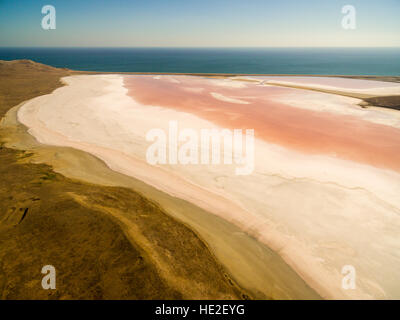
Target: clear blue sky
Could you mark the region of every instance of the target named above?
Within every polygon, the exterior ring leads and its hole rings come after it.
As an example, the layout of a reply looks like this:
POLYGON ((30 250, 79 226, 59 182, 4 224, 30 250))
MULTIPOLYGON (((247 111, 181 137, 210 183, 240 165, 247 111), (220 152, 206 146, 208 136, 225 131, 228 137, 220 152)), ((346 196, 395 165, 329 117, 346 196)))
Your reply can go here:
POLYGON ((372 47, 389 46, 400 47, 400 0, 227 0, 116 0, 112 1, 70 0, 30 0, 0 0, 0 46, 103 46, 208 47, 283 47, 368 46, 372 47), (341 8, 348 3, 357 9, 357 26, 355 30, 344 30, 341 26, 342 17, 341 8), (56 30, 45 30, 41 29, 42 5, 51 4, 56 8, 56 30))

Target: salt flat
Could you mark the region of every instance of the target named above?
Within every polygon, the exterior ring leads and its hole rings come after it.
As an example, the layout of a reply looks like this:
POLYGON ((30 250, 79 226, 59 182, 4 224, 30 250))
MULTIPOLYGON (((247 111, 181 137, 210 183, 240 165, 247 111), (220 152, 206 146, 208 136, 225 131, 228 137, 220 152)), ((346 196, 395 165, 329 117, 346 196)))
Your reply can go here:
POLYGON ((399 118, 397 113, 359 108, 357 99, 290 88, 280 88, 227 79, 209 79, 185 76, 141 76, 98 75, 94 76, 75 76, 64 78, 67 86, 57 89, 51 94, 30 100, 19 109, 18 118, 41 143, 52 145, 67 146, 89 152, 105 161, 111 169, 141 180, 171 195, 188 201, 231 222, 275 250, 315 289, 325 298, 400 298, 400 288, 396 279, 400 279, 400 217, 400 172, 399 168, 400 140, 399 118), (169 120, 175 120, 181 128, 203 129, 234 128, 254 128, 256 133, 254 173, 246 176, 236 176, 233 165, 151 165, 146 162, 145 154, 150 142, 145 139, 146 133, 155 127, 168 131, 169 120), (343 290, 341 269, 347 264, 355 267, 358 286, 353 290, 343 290))

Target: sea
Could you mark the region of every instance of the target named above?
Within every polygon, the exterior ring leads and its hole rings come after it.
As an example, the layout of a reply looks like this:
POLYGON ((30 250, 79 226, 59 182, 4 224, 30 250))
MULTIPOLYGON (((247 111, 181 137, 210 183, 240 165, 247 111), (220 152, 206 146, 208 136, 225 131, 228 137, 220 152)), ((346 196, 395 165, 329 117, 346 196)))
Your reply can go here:
POLYGON ((77 70, 109 72, 143 72, 166 73, 215 73, 238 74, 276 74, 343 75, 367 75, 400 76, 400 48, 96 48, 84 48, 80 47, 68 48, 21 48, 0 47, 0 60, 29 59, 56 67, 62 67, 77 70))

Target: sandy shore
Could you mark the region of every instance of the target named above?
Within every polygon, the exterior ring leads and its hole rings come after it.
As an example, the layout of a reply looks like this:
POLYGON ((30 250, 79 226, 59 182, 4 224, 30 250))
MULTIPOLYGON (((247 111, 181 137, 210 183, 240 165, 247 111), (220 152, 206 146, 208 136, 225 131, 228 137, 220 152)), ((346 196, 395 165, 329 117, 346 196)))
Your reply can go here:
MULTIPOLYGON (((256 147, 257 153, 255 171, 252 175, 243 177, 233 176, 232 166, 152 166, 146 163, 144 156, 148 144, 143 137, 150 128, 167 128, 168 120, 174 119, 190 128, 219 128, 225 124, 222 117, 218 118, 218 111, 233 112, 230 119, 241 119, 235 126, 253 125, 261 130, 252 119, 261 117, 256 113, 246 118, 246 107, 253 106, 260 90, 260 86, 250 87, 244 82, 228 80, 202 80, 167 76, 160 79, 151 76, 128 78, 129 96, 121 75, 102 76, 78 76, 65 78, 68 86, 57 90, 50 95, 36 98, 26 103, 19 109, 18 119, 28 127, 31 134, 41 143, 75 148, 88 152, 105 161, 111 169, 142 181, 169 195, 183 200, 186 205, 194 204, 202 213, 198 215, 188 214, 187 207, 175 206, 180 219, 193 227, 209 244, 219 260, 224 264, 240 284, 268 295, 272 280, 280 297, 311 296, 308 288, 286 267, 285 271, 272 274, 285 264, 275 256, 271 267, 271 253, 245 234, 251 235, 272 248, 311 286, 325 298, 394 298, 399 296, 399 288, 386 274, 398 275, 399 265, 397 236, 400 226, 398 215, 400 206, 398 196, 400 187, 397 161, 389 160, 398 154, 398 117, 384 112, 359 112, 352 98, 344 99, 321 94, 310 98, 307 91, 302 98, 325 102, 323 111, 308 110, 305 106, 291 105, 288 99, 285 105, 276 105, 276 118, 271 118, 271 125, 283 116, 304 119, 298 123, 305 126, 328 128, 325 123, 333 117, 331 137, 315 144, 316 137, 324 132, 322 129, 309 137, 305 136, 303 144, 297 145, 303 131, 293 131, 294 140, 270 131, 257 136, 256 147), (352 264, 357 270, 357 289, 348 291, 341 287, 341 267, 352 264), (362 148, 356 148, 372 131, 372 139, 379 136, 389 140, 385 154, 371 160, 370 155, 383 144, 378 138, 362 148), (346 139, 355 123, 361 125, 359 133, 349 146, 346 139), (333 128, 342 122, 344 134, 338 138, 333 128), (171 88, 171 84, 189 93, 185 95, 171 88), (196 110, 189 109, 190 101, 196 102, 196 110), (306 122, 312 113, 318 121, 306 122), (352 115, 344 115, 348 110, 353 110, 352 115), (333 141, 325 148, 325 141, 333 141), (225 104, 230 104, 230 109, 224 109, 225 104), (195 101, 191 95, 200 95, 195 101), (209 96, 203 93, 212 90, 209 96), (340 108, 344 103, 348 109, 340 108), (349 152, 355 149, 353 156, 349 152)), ((274 88, 271 93, 273 100, 287 99, 288 92, 274 88)), ((161 204, 169 209, 173 206, 173 201, 161 200, 161 204)), ((262 120, 266 121, 271 113, 264 112, 262 120)))

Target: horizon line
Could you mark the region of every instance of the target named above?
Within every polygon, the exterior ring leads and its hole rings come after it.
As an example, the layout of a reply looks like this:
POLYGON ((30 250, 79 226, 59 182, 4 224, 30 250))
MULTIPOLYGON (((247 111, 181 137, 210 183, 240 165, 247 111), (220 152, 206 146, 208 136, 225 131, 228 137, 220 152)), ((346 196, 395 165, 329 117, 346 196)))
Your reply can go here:
POLYGON ((105 48, 103 49, 112 48, 123 48, 132 49, 136 48, 138 49, 143 48, 150 49, 148 48, 161 49, 167 49, 169 48, 174 49, 231 49, 229 48, 236 49, 292 49, 331 49, 338 48, 343 49, 350 48, 372 48, 376 49, 383 48, 400 48, 400 46, 1 46, 0 44, 0 48, 4 49, 5 48, 105 48))

